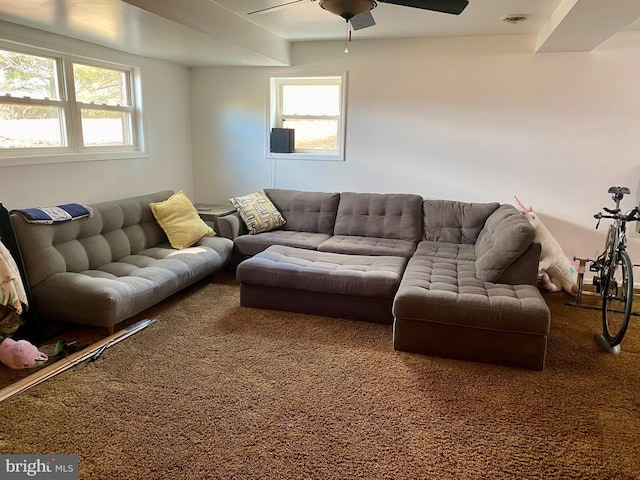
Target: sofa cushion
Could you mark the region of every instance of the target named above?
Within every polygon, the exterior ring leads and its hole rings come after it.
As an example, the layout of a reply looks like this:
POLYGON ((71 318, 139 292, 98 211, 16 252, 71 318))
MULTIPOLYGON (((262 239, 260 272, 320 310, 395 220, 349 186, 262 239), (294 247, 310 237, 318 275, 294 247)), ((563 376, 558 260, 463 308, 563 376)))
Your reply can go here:
POLYGON ((416 242, 420 240, 422 235, 422 197, 411 194, 386 194, 342 192, 340 198, 334 232, 335 235, 370 237, 405 240, 416 242))
POLYGON ((483 228, 487 219, 500 205, 499 203, 471 203, 443 200, 424 200, 423 207, 424 240, 462 244, 475 244, 479 233, 483 228))
POLYGON ((340 194, 339 193, 307 192, 293 190, 273 189, 265 189, 264 191, 287 222, 282 226, 283 230, 329 234, 333 234, 340 194))
POLYGON ((181 249, 192 245, 205 236, 214 236, 215 232, 200 218, 194 205, 182 190, 163 201, 159 202, 153 202, 149 204, 153 214, 161 227, 167 236, 172 248, 181 249))
POLYGON ((504 204, 497 209, 487 220, 483 229, 478 236, 476 247, 476 273, 478 278, 483 281, 494 282, 529 248, 533 241, 535 234, 535 230, 524 216, 512 205, 504 204))
POLYGON ((251 256, 261 252, 272 245, 280 245, 299 248, 315 250, 325 241, 331 237, 327 234, 310 232, 300 232, 284 230, 274 230, 276 231, 264 232, 254 235, 241 235, 235 239, 235 252, 242 255, 251 256))
POLYGON ((285 220, 277 209, 263 191, 259 191, 243 196, 236 197, 229 200, 237 210, 248 229, 250 234, 255 234, 275 229, 285 224, 285 220))
POLYGON ((372 256, 381 255, 383 256, 388 255, 409 258, 415 250, 417 242, 406 240, 371 237, 348 236, 342 235, 335 235, 330 238, 318 246, 319 251, 357 255, 368 255, 372 256))
POLYGON ((436 258, 443 258, 461 261, 476 261, 475 245, 462 244, 423 240, 417 246, 414 256, 424 256, 436 258))

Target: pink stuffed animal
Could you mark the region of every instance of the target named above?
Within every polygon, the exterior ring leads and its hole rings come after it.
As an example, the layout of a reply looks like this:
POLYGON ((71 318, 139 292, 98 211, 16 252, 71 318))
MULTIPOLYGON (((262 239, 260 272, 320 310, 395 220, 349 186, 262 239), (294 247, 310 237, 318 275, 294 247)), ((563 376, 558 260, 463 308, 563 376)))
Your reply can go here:
POLYGON ((535 229, 535 241, 541 244, 541 256, 539 266, 539 277, 541 286, 548 291, 555 292, 563 290, 571 295, 575 296, 578 294, 577 275, 577 271, 574 264, 564 253, 562 248, 544 225, 540 219, 533 211, 531 207, 525 208, 516 196, 514 196, 520 210, 527 218, 529 222, 535 229))
POLYGON ((39 351, 37 347, 25 340, 18 340, 17 342, 10 338, 5 338, 0 345, 0 361, 12 369, 22 369, 34 367, 39 362, 43 362, 48 360, 48 356, 39 351))

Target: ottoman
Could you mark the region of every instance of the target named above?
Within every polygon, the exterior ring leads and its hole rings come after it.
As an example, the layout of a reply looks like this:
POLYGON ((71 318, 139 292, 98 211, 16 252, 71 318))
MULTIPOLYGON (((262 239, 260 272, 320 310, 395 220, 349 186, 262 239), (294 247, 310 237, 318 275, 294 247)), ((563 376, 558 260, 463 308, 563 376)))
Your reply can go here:
POLYGON ((394 322, 394 348, 397 350, 541 370, 544 366, 548 334, 550 329, 550 311, 537 287, 530 285, 514 285, 485 282, 476 278, 475 262, 422 256, 415 256, 410 260, 393 304, 394 322))
POLYGON ((289 311, 383 323, 392 323, 392 303, 407 262, 406 258, 391 256, 368 256, 341 254, 281 246, 271 246, 262 252, 244 261, 237 267, 236 277, 241 286, 240 297, 241 306, 289 311))

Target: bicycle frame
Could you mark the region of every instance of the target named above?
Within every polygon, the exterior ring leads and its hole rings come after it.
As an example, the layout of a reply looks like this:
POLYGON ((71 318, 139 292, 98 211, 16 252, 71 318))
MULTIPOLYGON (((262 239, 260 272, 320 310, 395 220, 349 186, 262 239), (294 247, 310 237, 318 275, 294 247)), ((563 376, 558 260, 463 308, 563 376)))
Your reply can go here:
MULTIPOLYGON (((602 286, 601 280, 608 275, 608 267, 616 262, 620 250, 626 250, 626 219, 621 216, 617 213, 611 216, 605 216, 600 213, 595 215, 598 220, 596 227, 597 230, 602 218, 612 218, 613 222, 609 226, 603 252, 591 263, 590 270, 599 273, 594 277, 593 281, 599 294, 602 286)), ((615 210, 607 212, 619 212, 620 208, 620 202, 623 197, 623 193, 615 192, 612 197, 616 205, 615 210)))
MULTIPOLYGON (((609 227, 607 239, 608 243, 604 244, 606 249, 608 245, 608 250, 605 257, 603 266, 605 270, 613 264, 614 266, 621 251, 626 250, 626 222, 619 218, 617 218, 609 227)), ((604 274, 608 274, 608 271, 605 271, 604 274)))

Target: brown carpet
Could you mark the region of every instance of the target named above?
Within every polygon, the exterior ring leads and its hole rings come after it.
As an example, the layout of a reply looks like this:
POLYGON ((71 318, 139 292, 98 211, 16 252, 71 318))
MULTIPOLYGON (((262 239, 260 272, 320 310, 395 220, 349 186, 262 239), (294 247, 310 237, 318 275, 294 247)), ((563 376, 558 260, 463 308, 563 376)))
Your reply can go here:
POLYGON ((599 312, 563 306, 568 298, 561 294, 546 294, 553 320, 545 371, 539 372, 395 352, 391 343, 391 326, 239 307, 239 288, 231 276, 220 273, 137 317, 158 319, 157 323, 107 350, 97 362, 83 364, 0 404, 0 453, 78 453, 81 479, 520 479, 533 478, 578 479, 640 479, 640 323, 634 319, 619 356, 600 352, 592 336, 599 330, 599 312))

